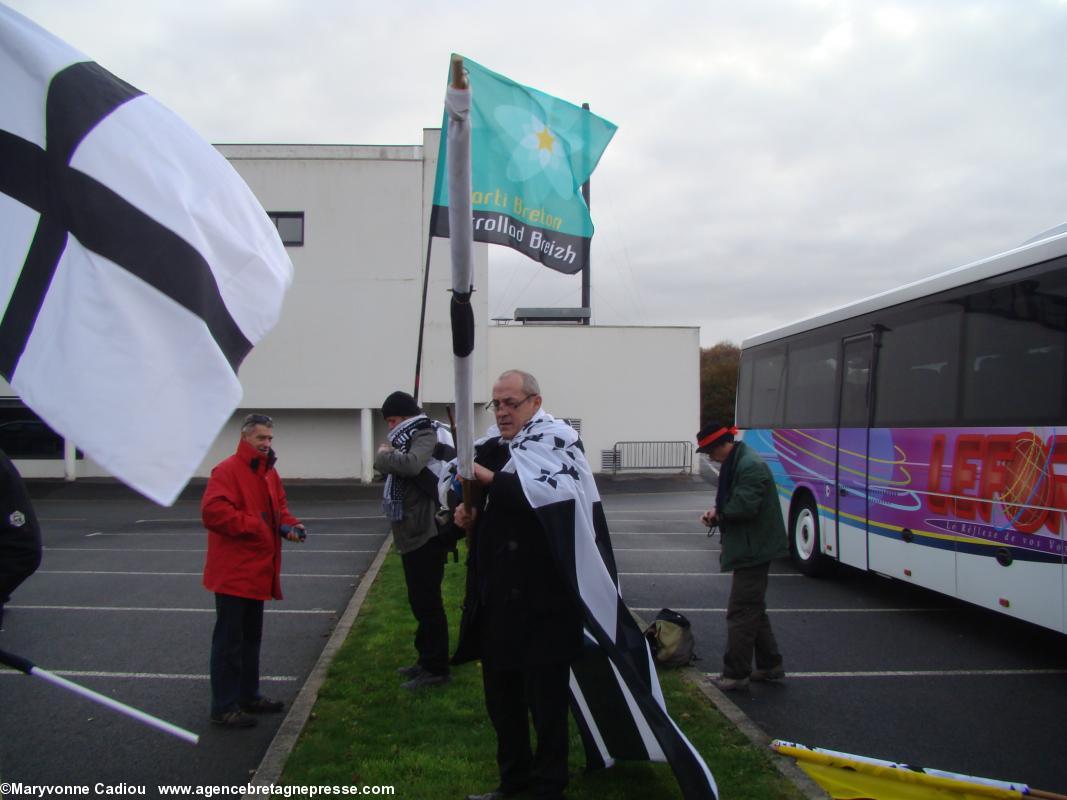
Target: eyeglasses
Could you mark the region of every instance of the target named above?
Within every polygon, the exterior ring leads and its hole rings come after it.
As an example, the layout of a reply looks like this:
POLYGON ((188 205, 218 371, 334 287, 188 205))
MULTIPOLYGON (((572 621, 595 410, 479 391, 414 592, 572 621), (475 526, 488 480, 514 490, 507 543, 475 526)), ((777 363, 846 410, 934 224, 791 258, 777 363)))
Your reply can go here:
POLYGON ((270 427, 274 425, 271 417, 266 415, 253 413, 246 416, 243 426, 254 425, 264 425, 270 427))
POLYGON ((502 407, 508 410, 514 410, 521 406, 528 400, 537 395, 534 393, 530 393, 520 400, 514 400, 507 398, 500 400, 495 399, 489 402, 485 406, 485 410, 490 411, 496 411, 502 407))

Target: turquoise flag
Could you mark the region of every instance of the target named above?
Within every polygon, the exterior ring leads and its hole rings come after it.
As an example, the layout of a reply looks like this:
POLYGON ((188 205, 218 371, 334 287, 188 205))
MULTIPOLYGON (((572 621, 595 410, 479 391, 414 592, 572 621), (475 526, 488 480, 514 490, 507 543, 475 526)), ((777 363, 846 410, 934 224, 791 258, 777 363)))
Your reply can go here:
MULTIPOLYGON (((580 192, 581 185, 590 177, 617 126, 575 105, 514 82, 465 58, 471 90, 472 211, 475 241, 506 245, 553 269, 570 274, 580 272, 587 262, 588 244, 594 231, 588 208, 580 192)), ((445 170, 447 142, 442 134, 438 158, 430 235, 448 238, 448 178, 445 170)))

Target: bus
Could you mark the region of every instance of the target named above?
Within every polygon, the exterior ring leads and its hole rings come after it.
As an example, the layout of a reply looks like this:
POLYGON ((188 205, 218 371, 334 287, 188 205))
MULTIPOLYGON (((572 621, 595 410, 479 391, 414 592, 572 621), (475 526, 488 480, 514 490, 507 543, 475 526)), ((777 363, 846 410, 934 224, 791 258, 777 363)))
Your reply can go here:
POLYGON ((835 563, 889 576, 1055 630, 1065 631, 1067 602, 1067 233, 1060 233, 995 256, 743 340, 735 416, 745 441, 770 465, 777 483, 794 561, 803 573, 814 576, 835 563))

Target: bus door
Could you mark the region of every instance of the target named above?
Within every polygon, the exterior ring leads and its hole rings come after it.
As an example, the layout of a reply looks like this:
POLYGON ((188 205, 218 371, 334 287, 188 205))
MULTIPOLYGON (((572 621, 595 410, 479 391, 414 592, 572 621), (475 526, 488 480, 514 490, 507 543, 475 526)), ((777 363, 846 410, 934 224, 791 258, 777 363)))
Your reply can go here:
POLYGON ((843 340, 837 446, 836 537, 834 556, 842 562, 863 569, 868 567, 867 523, 868 515, 868 432, 874 340, 872 333, 843 340))

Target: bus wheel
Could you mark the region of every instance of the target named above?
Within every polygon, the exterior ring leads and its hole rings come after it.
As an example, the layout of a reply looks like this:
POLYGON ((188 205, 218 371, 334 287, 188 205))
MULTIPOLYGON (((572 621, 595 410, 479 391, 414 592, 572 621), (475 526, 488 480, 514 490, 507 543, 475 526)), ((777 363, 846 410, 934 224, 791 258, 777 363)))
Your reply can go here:
POLYGON ((819 518, 815 504, 811 498, 806 496, 799 499, 792 516, 790 532, 790 547, 793 560, 798 569, 805 575, 814 576, 822 572, 825 561, 821 548, 819 518))

